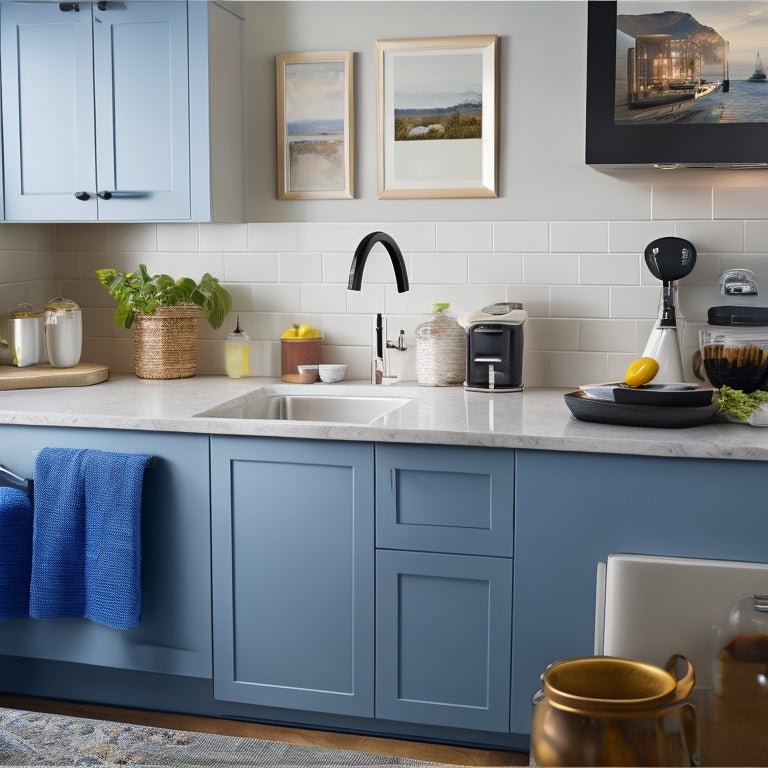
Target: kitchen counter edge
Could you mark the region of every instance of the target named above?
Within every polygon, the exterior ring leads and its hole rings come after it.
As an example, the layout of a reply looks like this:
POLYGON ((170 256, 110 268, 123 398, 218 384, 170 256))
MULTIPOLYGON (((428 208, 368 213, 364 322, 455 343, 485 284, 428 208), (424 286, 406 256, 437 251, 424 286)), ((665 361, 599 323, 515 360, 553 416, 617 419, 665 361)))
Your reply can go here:
POLYGON ((768 460, 768 430, 733 423, 717 417, 704 426, 676 429, 614 426, 579 421, 572 416, 563 399, 566 389, 527 389, 521 393, 465 392, 462 387, 420 387, 414 382, 375 387, 375 395, 409 398, 407 405, 369 425, 218 418, 204 414, 222 404, 239 405, 258 394, 323 394, 372 395, 373 387, 361 381, 336 384, 291 385, 267 378, 230 379, 224 376, 204 375, 175 380, 144 380, 128 374, 113 374, 109 381, 91 386, 0 391, 0 424, 134 430, 208 434, 433 444, 658 456, 748 460, 768 460))

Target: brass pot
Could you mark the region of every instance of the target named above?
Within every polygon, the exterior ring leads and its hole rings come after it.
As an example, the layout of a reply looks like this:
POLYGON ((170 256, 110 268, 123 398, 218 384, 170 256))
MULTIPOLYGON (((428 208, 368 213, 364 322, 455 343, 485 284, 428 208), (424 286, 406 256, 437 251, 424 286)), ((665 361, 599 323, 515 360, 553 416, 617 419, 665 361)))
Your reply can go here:
POLYGON ((543 676, 543 697, 535 704, 532 724, 531 747, 534 760, 538 766, 690 766, 697 753, 697 720, 694 705, 684 700, 692 690, 695 680, 693 665, 687 658, 677 655, 671 658, 665 669, 646 663, 628 659, 596 656, 563 660, 551 665, 543 676), (679 666, 683 667, 681 677, 676 674, 679 666))

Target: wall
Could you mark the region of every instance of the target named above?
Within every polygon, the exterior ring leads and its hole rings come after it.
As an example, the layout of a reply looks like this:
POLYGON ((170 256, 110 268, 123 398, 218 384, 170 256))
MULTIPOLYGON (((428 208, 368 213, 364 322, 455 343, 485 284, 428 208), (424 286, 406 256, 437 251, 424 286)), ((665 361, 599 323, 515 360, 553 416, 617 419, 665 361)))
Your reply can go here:
MULTIPOLYGON (((403 327, 411 350, 391 354, 393 370, 413 379, 414 332, 434 301, 448 301, 459 314, 500 299, 522 301, 531 316, 525 331, 525 385, 570 387, 623 377, 627 364, 641 353, 657 312, 660 284, 648 272, 641 254, 655 237, 677 235, 692 240, 700 255, 693 274, 680 283, 681 306, 688 322, 685 335, 686 357, 692 356, 708 306, 721 303, 716 278, 725 267, 751 267, 768 291, 768 173, 760 171, 599 172, 584 165, 586 1, 478 2, 254 2, 246 3, 249 162, 248 225, 62 225, 42 228, 19 245, 19 225, 0 226, 0 311, 19 293, 34 291, 42 274, 32 268, 7 281, 7 265, 25 263, 19 251, 41 258, 39 240, 55 230, 55 273, 63 292, 85 307, 85 359, 107 362, 116 370, 132 370, 132 336, 111 323, 112 301, 91 275, 99 267, 133 268, 142 261, 152 270, 197 277, 206 270, 222 278, 232 292, 242 325, 252 337, 252 370, 259 375, 279 375, 279 333, 293 322, 308 321, 325 330, 327 360, 350 362, 352 378, 368 377, 375 312, 388 314, 391 338, 403 327), (500 111, 499 198, 476 200, 376 200, 376 141, 374 45, 375 39, 488 33, 500 35, 500 111), (355 50, 356 200, 345 201, 280 201, 276 200, 274 77, 274 53, 317 50, 355 50), (398 295, 384 251, 374 250, 360 294, 345 290, 351 256, 359 239, 376 228, 391 233, 404 250, 413 286, 407 294, 398 295)), ((200 372, 223 372, 223 342, 229 327, 214 332, 202 325, 200 372)))

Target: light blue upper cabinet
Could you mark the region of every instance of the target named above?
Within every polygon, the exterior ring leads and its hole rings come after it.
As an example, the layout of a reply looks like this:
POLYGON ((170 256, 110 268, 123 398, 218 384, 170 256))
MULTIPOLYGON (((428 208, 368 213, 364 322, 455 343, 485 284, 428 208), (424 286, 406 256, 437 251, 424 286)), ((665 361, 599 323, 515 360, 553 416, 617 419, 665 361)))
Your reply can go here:
POLYGON ((242 19, 219 3, 191 1, 68 4, 70 11, 57 3, 3 3, 0 12, 0 61, 2 82, 5 218, 9 221, 242 221, 243 182, 242 19), (212 108, 211 98, 223 99, 227 111, 212 108), (216 187, 218 171, 226 180, 216 187), (221 146, 211 146, 214 134, 221 146))

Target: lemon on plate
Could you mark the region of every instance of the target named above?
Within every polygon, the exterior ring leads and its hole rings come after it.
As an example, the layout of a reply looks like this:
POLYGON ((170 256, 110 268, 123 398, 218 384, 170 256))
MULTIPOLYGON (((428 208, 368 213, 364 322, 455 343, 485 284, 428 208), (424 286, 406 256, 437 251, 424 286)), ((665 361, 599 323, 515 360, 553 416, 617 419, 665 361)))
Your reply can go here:
POLYGON ((650 383, 657 374, 659 370, 659 365, 657 361, 650 357, 641 357, 631 363, 626 372, 624 382, 631 387, 635 388, 650 383))

